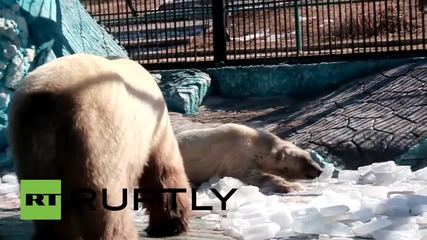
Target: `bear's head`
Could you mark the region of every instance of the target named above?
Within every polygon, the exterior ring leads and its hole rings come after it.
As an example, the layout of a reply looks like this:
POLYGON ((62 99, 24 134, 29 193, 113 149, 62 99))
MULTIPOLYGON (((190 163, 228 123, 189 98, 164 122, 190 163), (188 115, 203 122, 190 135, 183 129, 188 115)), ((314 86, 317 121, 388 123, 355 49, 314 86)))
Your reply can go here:
POLYGON ((319 164, 314 161, 309 152, 299 147, 288 142, 283 143, 273 149, 269 159, 264 159, 263 169, 275 175, 280 176, 286 179, 313 179, 317 177, 322 173, 322 169, 319 164))

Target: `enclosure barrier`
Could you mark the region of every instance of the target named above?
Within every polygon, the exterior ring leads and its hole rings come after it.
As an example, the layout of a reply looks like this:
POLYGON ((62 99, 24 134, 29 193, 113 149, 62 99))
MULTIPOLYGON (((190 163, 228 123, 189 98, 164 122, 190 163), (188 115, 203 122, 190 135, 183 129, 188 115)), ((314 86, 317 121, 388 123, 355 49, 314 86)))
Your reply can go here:
POLYGON ((255 0, 82 0, 85 7, 127 50, 131 58, 139 61, 149 68, 184 67, 191 65, 245 64, 275 62, 315 62, 337 60, 356 60, 367 58, 408 57, 427 56, 426 35, 426 16, 423 12, 423 0, 255 0))

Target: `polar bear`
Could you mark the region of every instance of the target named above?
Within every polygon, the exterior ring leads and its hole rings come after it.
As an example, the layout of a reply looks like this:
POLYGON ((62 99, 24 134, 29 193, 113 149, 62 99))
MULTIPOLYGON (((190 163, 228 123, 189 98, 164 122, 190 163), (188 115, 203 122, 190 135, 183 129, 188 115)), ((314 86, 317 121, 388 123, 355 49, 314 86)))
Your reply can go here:
POLYGON ((34 220, 34 239, 118 239, 127 240, 138 239, 138 233, 135 228, 129 210, 134 204, 133 200, 128 199, 128 208, 118 211, 110 211, 103 208, 101 202, 101 188, 107 188, 107 202, 109 206, 120 206, 122 202, 122 189, 127 189, 129 196, 135 187, 159 190, 167 188, 185 188, 187 193, 176 193, 176 203, 171 202, 171 195, 163 193, 159 195, 156 201, 143 203, 149 215, 149 225, 145 230, 149 236, 168 236, 186 232, 190 229, 189 219, 191 215, 189 196, 191 192, 176 139, 171 126, 167 107, 160 90, 151 74, 140 65, 132 60, 111 57, 105 58, 98 56, 78 53, 53 60, 37 68, 31 72, 20 82, 9 106, 8 114, 9 120, 8 137, 18 179, 62 179, 62 220, 48 221, 34 220), (71 191, 77 188, 91 188, 97 193, 94 202, 97 211, 82 206, 77 210, 69 208, 72 204, 70 199, 71 191))
POLYGON ((312 159, 310 153, 287 141, 282 140, 277 136, 271 133, 252 128, 241 124, 231 123, 227 123, 214 128, 196 129, 183 131, 176 134, 181 154, 183 158, 186 173, 190 181, 199 184, 208 180, 215 175, 222 177, 227 176, 237 178, 249 185, 257 186, 261 188, 265 187, 269 187, 276 192, 285 193, 300 190, 300 184, 296 182, 291 182, 287 180, 304 179, 313 179, 319 176, 322 171, 321 167, 312 159))

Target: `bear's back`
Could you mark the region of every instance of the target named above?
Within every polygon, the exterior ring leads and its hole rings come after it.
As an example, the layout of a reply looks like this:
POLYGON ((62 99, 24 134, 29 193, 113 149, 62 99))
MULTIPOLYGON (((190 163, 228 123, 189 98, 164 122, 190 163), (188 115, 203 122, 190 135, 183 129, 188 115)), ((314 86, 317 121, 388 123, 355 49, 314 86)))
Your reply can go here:
MULTIPOLYGON (((148 152, 150 148, 158 143, 161 139, 162 130, 167 128, 168 118, 166 106, 161 92, 152 76, 139 64, 130 60, 123 59, 109 60, 102 57, 84 54, 75 54, 56 59, 41 66, 29 73, 21 82, 12 99, 9 113, 13 122, 12 124, 14 131, 9 134, 18 141, 20 135, 24 134, 21 125, 26 124, 28 129, 38 129, 55 136, 58 140, 53 141, 53 145, 60 144, 67 145, 67 151, 71 153, 67 138, 59 136, 66 133, 58 128, 66 128, 69 135, 79 135, 87 153, 93 161, 107 161, 116 157, 125 162, 135 158, 142 152, 148 152), (25 120, 31 118, 31 123, 25 123, 25 120), (135 151, 124 151, 124 149, 135 149, 135 151), (30 108, 43 110, 30 111, 30 108)), ((142 166, 136 165, 131 168, 138 169, 142 166)), ((52 149, 60 149, 52 145, 52 149)), ((76 148, 82 143, 75 144, 76 148)))
POLYGON ((127 91, 132 92, 144 91, 154 93, 151 95, 157 95, 161 93, 154 79, 148 71, 134 61, 128 59, 118 58, 110 60, 99 56, 78 53, 53 60, 37 68, 31 72, 19 83, 17 87, 33 92, 38 91, 62 93, 60 92, 70 92, 74 95, 88 91, 93 90, 92 86, 96 86, 96 92, 100 94, 100 88, 117 87, 121 86, 125 87, 127 91))

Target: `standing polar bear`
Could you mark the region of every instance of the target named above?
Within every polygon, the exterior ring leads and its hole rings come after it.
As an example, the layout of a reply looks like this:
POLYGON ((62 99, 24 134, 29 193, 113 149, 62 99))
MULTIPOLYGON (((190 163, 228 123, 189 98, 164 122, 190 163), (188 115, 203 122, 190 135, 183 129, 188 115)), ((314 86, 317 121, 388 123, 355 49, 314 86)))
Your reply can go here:
POLYGON ((236 178, 241 180, 247 184, 262 187, 271 187, 273 191, 284 193, 300 190, 300 184, 293 182, 287 181, 287 179, 313 179, 317 177, 321 174, 322 170, 318 164, 313 160, 308 152, 287 141, 281 139, 275 135, 270 133, 252 128, 240 124, 228 123, 215 128, 186 130, 176 134, 181 153, 184 160, 185 170, 190 181, 199 184, 209 180, 212 176, 217 175, 221 177, 227 176, 236 178))
MULTIPOLYGON (((9 120, 8 136, 19 179, 62 179, 62 220, 54 221, 34 220, 34 239, 88 239, 129 240, 138 239, 138 233, 135 228, 128 208, 118 211, 110 211, 103 208, 101 188, 107 189, 107 202, 109 206, 122 206, 122 189, 130 191, 136 186, 153 189, 159 191, 166 188, 187 188, 187 194, 176 193, 176 202, 172 203, 170 194, 161 193, 155 201, 143 203, 149 214, 149 226, 145 229, 148 235, 157 236, 175 235, 189 230, 190 203, 188 194, 190 189, 177 142, 170 123, 167 107, 160 90, 150 73, 134 61, 112 57, 108 58, 84 54, 75 54, 56 59, 37 68, 25 77, 13 97, 8 114, 9 120), (75 188, 90 188, 96 191, 95 211, 83 205, 77 210, 70 208, 70 191, 75 188)), ((127 204, 133 206, 133 201, 128 199, 127 204)))

